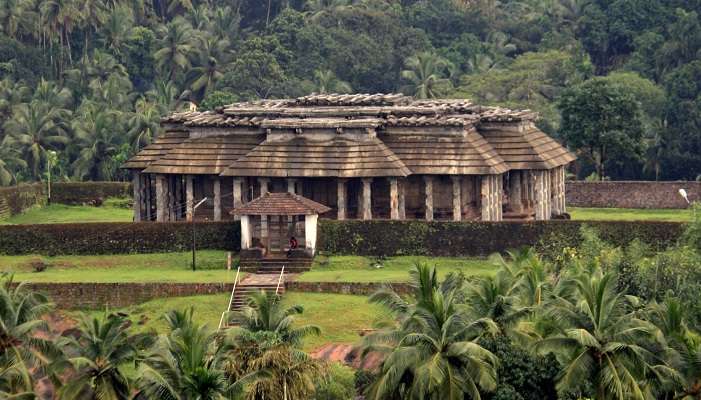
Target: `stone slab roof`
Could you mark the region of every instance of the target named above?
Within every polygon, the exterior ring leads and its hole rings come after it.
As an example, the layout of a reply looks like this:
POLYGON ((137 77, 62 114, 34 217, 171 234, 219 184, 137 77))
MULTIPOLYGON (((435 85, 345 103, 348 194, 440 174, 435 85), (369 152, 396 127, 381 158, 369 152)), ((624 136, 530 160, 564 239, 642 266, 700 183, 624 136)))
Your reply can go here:
POLYGON ((133 168, 155 173, 210 174, 242 176, 301 177, 359 177, 404 176, 412 174, 499 174, 511 169, 549 169, 574 161, 574 155, 534 126, 538 113, 529 110, 514 110, 476 105, 465 99, 417 100, 401 94, 315 94, 294 99, 264 100, 237 103, 204 112, 193 111, 174 113, 162 119, 163 125, 172 130, 182 130, 165 135, 124 164, 124 168, 133 168), (188 130, 195 136, 220 135, 219 139, 186 139, 188 130), (303 133, 298 139, 283 141, 278 138, 293 133, 303 133), (256 133, 269 140, 250 140, 256 133), (401 131, 411 135, 394 136, 391 131, 401 131))
POLYGON ((550 169, 567 164, 575 160, 576 156, 569 151, 555 140, 533 126, 528 127, 522 132, 506 129, 499 129, 497 125, 493 125, 488 129, 480 130, 480 133, 491 146, 503 159, 510 169, 550 169))
POLYGON ((299 195, 287 192, 283 193, 271 193, 269 192, 257 198, 246 204, 234 209, 230 213, 233 215, 281 215, 286 216, 307 215, 322 214, 331 210, 331 208, 299 195))
POLYGON ((265 134, 253 135, 233 135, 212 136, 185 140, 179 145, 173 148, 159 159, 151 163, 143 172, 147 173, 176 174, 219 174, 227 167, 243 156, 265 139, 265 134))
POLYGON ((188 131, 175 131, 171 132, 166 132, 159 136, 150 144, 145 147, 137 154, 120 167, 122 168, 127 169, 143 169, 149 166, 150 164, 164 156, 172 149, 176 147, 188 139, 189 135, 188 131))
POLYGON ((412 173, 403 163, 383 142, 376 138, 370 138, 360 141, 336 137, 330 140, 317 141, 299 137, 289 140, 270 140, 263 142, 222 172, 223 176, 291 177, 355 177, 406 176, 412 173))
POLYGON ((465 136, 444 137, 432 135, 396 135, 390 134, 382 137, 383 142, 395 153, 414 174, 466 174, 471 175, 500 174, 509 170, 504 161, 480 135, 472 131, 465 136))

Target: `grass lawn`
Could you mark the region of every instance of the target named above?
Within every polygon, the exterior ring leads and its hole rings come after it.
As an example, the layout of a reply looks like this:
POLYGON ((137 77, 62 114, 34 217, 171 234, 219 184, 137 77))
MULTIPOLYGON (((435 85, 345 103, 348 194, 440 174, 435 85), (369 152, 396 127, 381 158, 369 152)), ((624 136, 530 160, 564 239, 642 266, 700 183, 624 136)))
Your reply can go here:
MULTIPOLYGON (((297 317, 297 324, 313 324, 321 327, 322 332, 321 336, 307 338, 304 345, 305 350, 313 350, 327 343, 355 343, 360 339, 359 330, 371 328, 380 321, 387 320, 390 316, 384 307, 367 303, 367 297, 350 295, 310 293, 288 292, 283 296, 283 304, 288 305, 300 304, 305 307, 302 317, 297 317)), ((214 330, 218 326, 221 314, 226 307, 229 298, 228 294, 184 297, 159 299, 118 310, 129 314, 129 318, 133 321, 136 332, 154 330, 160 333, 165 331, 166 325, 161 317, 168 311, 174 309, 183 310, 193 306, 195 320, 200 323, 205 323, 214 330)), ((71 311, 67 315, 77 319, 81 312, 71 311)), ((105 311, 85 311, 89 315, 95 315, 105 311)))
POLYGON ((632 221, 638 220, 651 221, 690 221, 692 216, 691 210, 685 209, 631 209, 609 208, 578 208, 572 207, 567 209, 574 220, 609 220, 632 221))
POLYGON ((73 206, 53 204, 45 207, 35 207, 21 214, 16 215, 4 220, 0 220, 0 224, 36 224, 69 223, 104 222, 131 222, 133 215, 132 210, 104 205, 100 207, 86 206, 73 206))
POLYGON ((433 257, 407 256, 392 257, 381 261, 382 268, 376 268, 378 262, 366 257, 354 256, 343 256, 329 257, 317 256, 311 271, 302 274, 297 280, 308 282, 400 282, 408 280, 408 271, 415 262, 424 262, 438 267, 439 276, 442 278, 450 272, 461 271, 468 275, 492 275, 496 269, 488 260, 472 258, 433 257))
POLYGON ((34 256, 0 256, 0 271, 14 273, 16 280, 36 282, 219 282, 234 281, 235 271, 226 271, 226 252, 203 250, 197 252, 197 271, 191 271, 191 252, 87 256, 58 256, 54 257, 34 256), (48 268, 42 272, 34 272, 30 263, 34 260, 42 260, 48 264, 48 268))

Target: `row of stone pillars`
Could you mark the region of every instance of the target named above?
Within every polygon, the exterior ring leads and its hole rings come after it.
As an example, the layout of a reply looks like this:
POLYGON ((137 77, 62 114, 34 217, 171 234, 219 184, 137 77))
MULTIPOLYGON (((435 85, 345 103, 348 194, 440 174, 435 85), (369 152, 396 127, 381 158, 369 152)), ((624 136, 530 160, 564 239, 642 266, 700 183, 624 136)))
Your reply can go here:
MULTIPOLYGON (((509 202, 511 210, 518 213, 533 210, 537 220, 549 219, 551 215, 558 215, 566 212, 565 203, 565 170, 563 166, 550 170, 513 171, 509 172, 509 202)), ((188 221, 192 220, 194 213, 194 175, 185 175, 184 185, 180 175, 155 175, 156 221, 178 220, 183 217, 188 221)), ((502 199, 504 195, 502 184, 502 175, 483 175, 481 179, 480 191, 481 215, 483 221, 502 221, 502 199)), ((151 200, 150 180, 146 175, 134 173, 134 221, 151 220, 151 200)), ((388 177, 390 191, 390 218, 394 220, 406 220, 406 201, 405 197, 406 181, 400 178, 388 177)), ((373 178, 362 178, 358 201, 358 219, 372 220, 372 186, 373 178)), ((452 221, 462 221, 462 176, 451 176, 452 184, 452 221)), ((425 219, 431 222, 434 218, 434 176, 423 176, 424 187, 425 219)), ((348 179, 337 179, 337 219, 342 220, 347 218, 348 179)), ((222 219, 222 204, 221 179, 213 179, 213 218, 216 222, 222 219)), ((233 181, 233 207, 237 208, 245 204, 245 178, 235 177, 233 181)), ((292 193, 300 193, 299 179, 289 178, 287 182, 287 190, 292 193)), ((258 178, 261 196, 269 191, 270 178, 258 178)))

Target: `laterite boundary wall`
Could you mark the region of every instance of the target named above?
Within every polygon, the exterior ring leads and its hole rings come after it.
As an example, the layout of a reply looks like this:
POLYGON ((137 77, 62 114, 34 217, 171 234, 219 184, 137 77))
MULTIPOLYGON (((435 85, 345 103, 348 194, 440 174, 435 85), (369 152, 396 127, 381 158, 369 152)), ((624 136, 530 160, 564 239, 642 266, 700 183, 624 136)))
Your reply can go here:
MULTIPOLYGON (((89 204, 99 204, 108 197, 132 197, 131 183, 121 182, 58 182, 52 184, 52 203, 72 205, 89 204)), ((47 189, 45 183, 34 183, 8 187, 0 187, 0 218, 7 217, 21 213, 35 206, 44 206, 47 202, 47 189)))
POLYGON ((25 287, 31 290, 43 293, 60 309, 98 309, 106 307, 117 308, 138 304, 151 300, 160 298, 205 295, 231 292, 233 284, 223 283, 26 283, 25 287))
MULTIPOLYGON (((560 251, 563 246, 576 246, 581 239, 580 230, 583 225, 592 226, 600 232, 602 238, 616 245, 624 245, 637 238, 657 249, 663 249, 675 243, 684 229, 684 224, 675 222, 573 221, 559 220, 523 223, 515 222, 465 222, 461 223, 413 221, 343 221, 321 220, 318 229, 317 250, 327 254, 381 256, 407 255, 446 256, 486 256, 492 253, 527 246, 535 246, 541 250, 560 251)), ((185 251, 191 249, 193 224, 184 222, 162 223, 102 223, 0 226, 0 254, 16 255, 23 254, 59 255, 145 253, 154 252, 185 251)), ((194 224, 197 248, 240 251, 240 224, 236 222, 199 222, 194 224)))
POLYGON ((672 182, 638 181, 607 181, 599 182, 567 181, 566 186, 566 205, 576 207, 613 208, 656 209, 680 209, 687 208, 688 204, 679 194, 679 189, 685 189, 689 195, 689 200, 693 202, 701 199, 701 182, 686 181, 672 182))

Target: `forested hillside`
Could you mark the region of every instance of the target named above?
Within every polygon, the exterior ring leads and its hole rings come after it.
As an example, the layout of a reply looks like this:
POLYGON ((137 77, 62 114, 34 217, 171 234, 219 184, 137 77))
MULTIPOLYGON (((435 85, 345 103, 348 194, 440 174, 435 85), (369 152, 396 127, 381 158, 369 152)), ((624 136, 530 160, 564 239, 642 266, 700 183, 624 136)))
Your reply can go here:
POLYGON ((701 172, 701 3, 697 0, 461 0, 128 0, 0 0, 0 185, 44 179, 51 160, 53 175, 72 180, 108 180, 125 178, 117 166, 158 134, 160 116, 193 103, 203 110, 238 100, 299 96, 314 92, 401 92, 419 97, 464 97, 480 103, 534 109, 542 113, 541 128, 566 142, 580 157, 577 173, 581 179, 593 173, 613 179, 696 179, 701 172))

